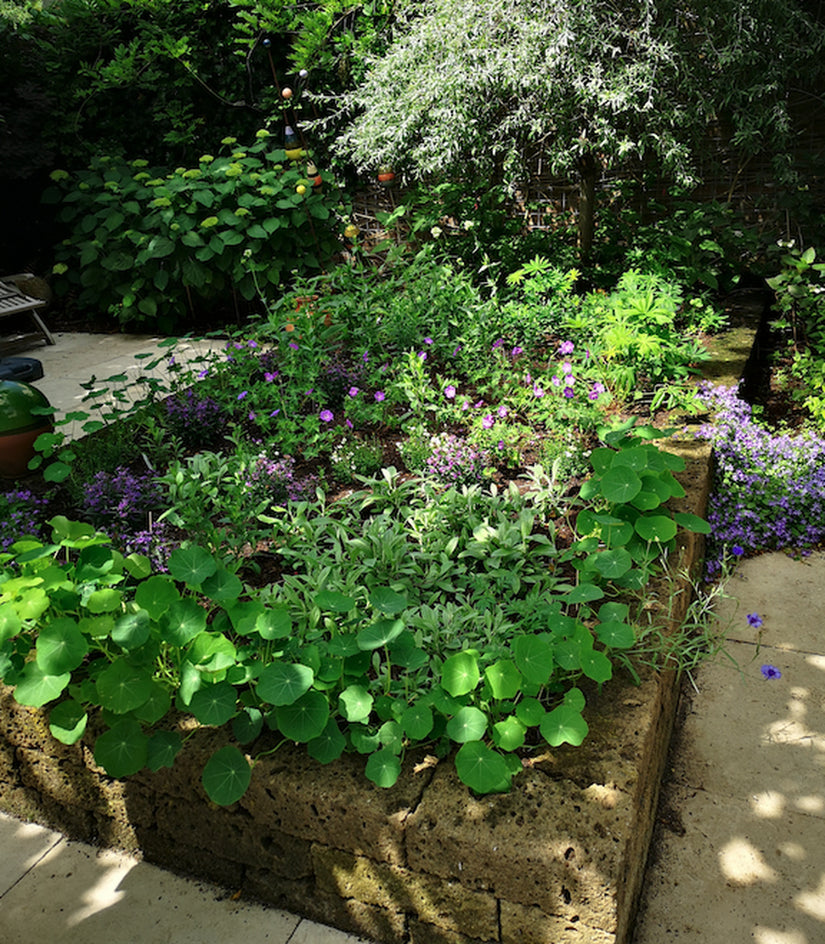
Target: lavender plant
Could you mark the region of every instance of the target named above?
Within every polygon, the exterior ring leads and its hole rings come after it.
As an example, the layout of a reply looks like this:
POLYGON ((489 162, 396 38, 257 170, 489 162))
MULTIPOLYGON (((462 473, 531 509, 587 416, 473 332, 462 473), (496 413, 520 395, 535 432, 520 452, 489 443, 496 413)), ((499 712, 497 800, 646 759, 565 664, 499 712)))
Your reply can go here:
POLYGON ((134 530, 147 523, 149 515, 162 507, 162 490, 154 476, 147 473, 135 473, 124 467, 119 467, 113 472, 100 471, 83 487, 82 507, 85 514, 94 526, 105 527, 111 534, 119 536, 134 530))

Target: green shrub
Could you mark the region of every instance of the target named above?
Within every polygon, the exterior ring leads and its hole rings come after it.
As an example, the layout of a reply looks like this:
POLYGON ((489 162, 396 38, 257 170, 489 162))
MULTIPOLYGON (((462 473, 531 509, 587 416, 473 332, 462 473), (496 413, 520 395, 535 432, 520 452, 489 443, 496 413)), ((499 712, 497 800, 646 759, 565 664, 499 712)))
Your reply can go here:
POLYGON ((260 130, 252 147, 240 148, 234 138, 224 138, 227 156, 202 155, 198 168, 168 170, 148 167, 145 161, 96 160, 88 170, 73 176, 61 170, 51 175, 64 189, 51 188, 44 199, 64 203, 59 218, 72 227, 72 235, 58 250, 55 274, 65 276, 57 290, 79 289, 78 304, 107 310, 122 323, 149 322, 169 331, 187 311, 195 317, 204 304, 229 300, 236 292, 246 301, 277 286, 292 273, 318 269, 338 246, 335 210, 340 197, 327 175, 321 188, 315 188, 307 177, 305 160, 288 160, 283 146, 274 146, 269 131, 260 130))

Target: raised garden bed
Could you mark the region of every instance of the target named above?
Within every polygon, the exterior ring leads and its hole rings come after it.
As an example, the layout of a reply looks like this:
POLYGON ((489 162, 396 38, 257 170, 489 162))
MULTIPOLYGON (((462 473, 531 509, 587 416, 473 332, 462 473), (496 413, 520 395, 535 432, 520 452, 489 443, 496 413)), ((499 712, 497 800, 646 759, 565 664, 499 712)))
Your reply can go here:
MULTIPOLYGON (((436 762, 420 752, 407 753, 400 779, 389 790, 376 787, 363 778, 363 758, 347 756, 325 767, 288 745, 257 761, 248 792, 233 806, 219 809, 207 799, 199 778, 205 759, 227 740, 219 730, 196 729, 172 768, 115 781, 93 762, 93 731, 70 748, 51 739, 44 710, 21 707, 4 688, 0 707, 0 807, 13 815, 46 823, 78 839, 143 853, 146 859, 172 869, 216 880, 251 896, 382 942, 514 942, 624 944, 629 941, 677 699, 677 675, 669 671, 644 675, 638 687, 619 675, 601 689, 588 690, 585 714, 591 732, 582 746, 552 748, 531 756, 509 793, 478 797, 459 781, 451 761, 436 762)), ((686 534, 669 578, 651 590, 672 601, 671 622, 678 626, 690 601, 690 580, 701 557, 701 539, 686 534)), ((692 441, 683 444, 688 469, 679 477, 687 493, 677 510, 703 514, 709 487, 709 451, 692 441)), ((729 369, 738 377, 751 348, 743 335, 729 369)))

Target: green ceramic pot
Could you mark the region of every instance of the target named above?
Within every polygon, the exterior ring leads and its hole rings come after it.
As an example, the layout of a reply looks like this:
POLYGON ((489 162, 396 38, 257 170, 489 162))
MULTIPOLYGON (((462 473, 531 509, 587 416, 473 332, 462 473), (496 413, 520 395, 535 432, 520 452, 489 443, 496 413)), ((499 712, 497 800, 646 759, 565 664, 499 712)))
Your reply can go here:
POLYGON ((0 382, 0 478, 16 478, 28 474, 28 463, 35 456, 34 443, 38 436, 53 429, 50 416, 32 412, 33 408, 49 407, 49 401, 39 390, 27 383, 6 380, 0 382))

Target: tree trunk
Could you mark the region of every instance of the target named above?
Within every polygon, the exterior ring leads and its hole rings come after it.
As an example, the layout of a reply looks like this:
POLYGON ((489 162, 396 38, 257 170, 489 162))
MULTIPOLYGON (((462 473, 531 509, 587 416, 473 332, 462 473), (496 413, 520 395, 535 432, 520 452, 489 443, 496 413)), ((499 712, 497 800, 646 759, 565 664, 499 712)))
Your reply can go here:
POLYGON ((595 220, 594 216, 596 188, 600 170, 599 163, 592 154, 585 154, 578 160, 578 167, 580 176, 579 187, 578 228, 578 243, 581 262, 585 264, 589 262, 595 227, 595 220))

